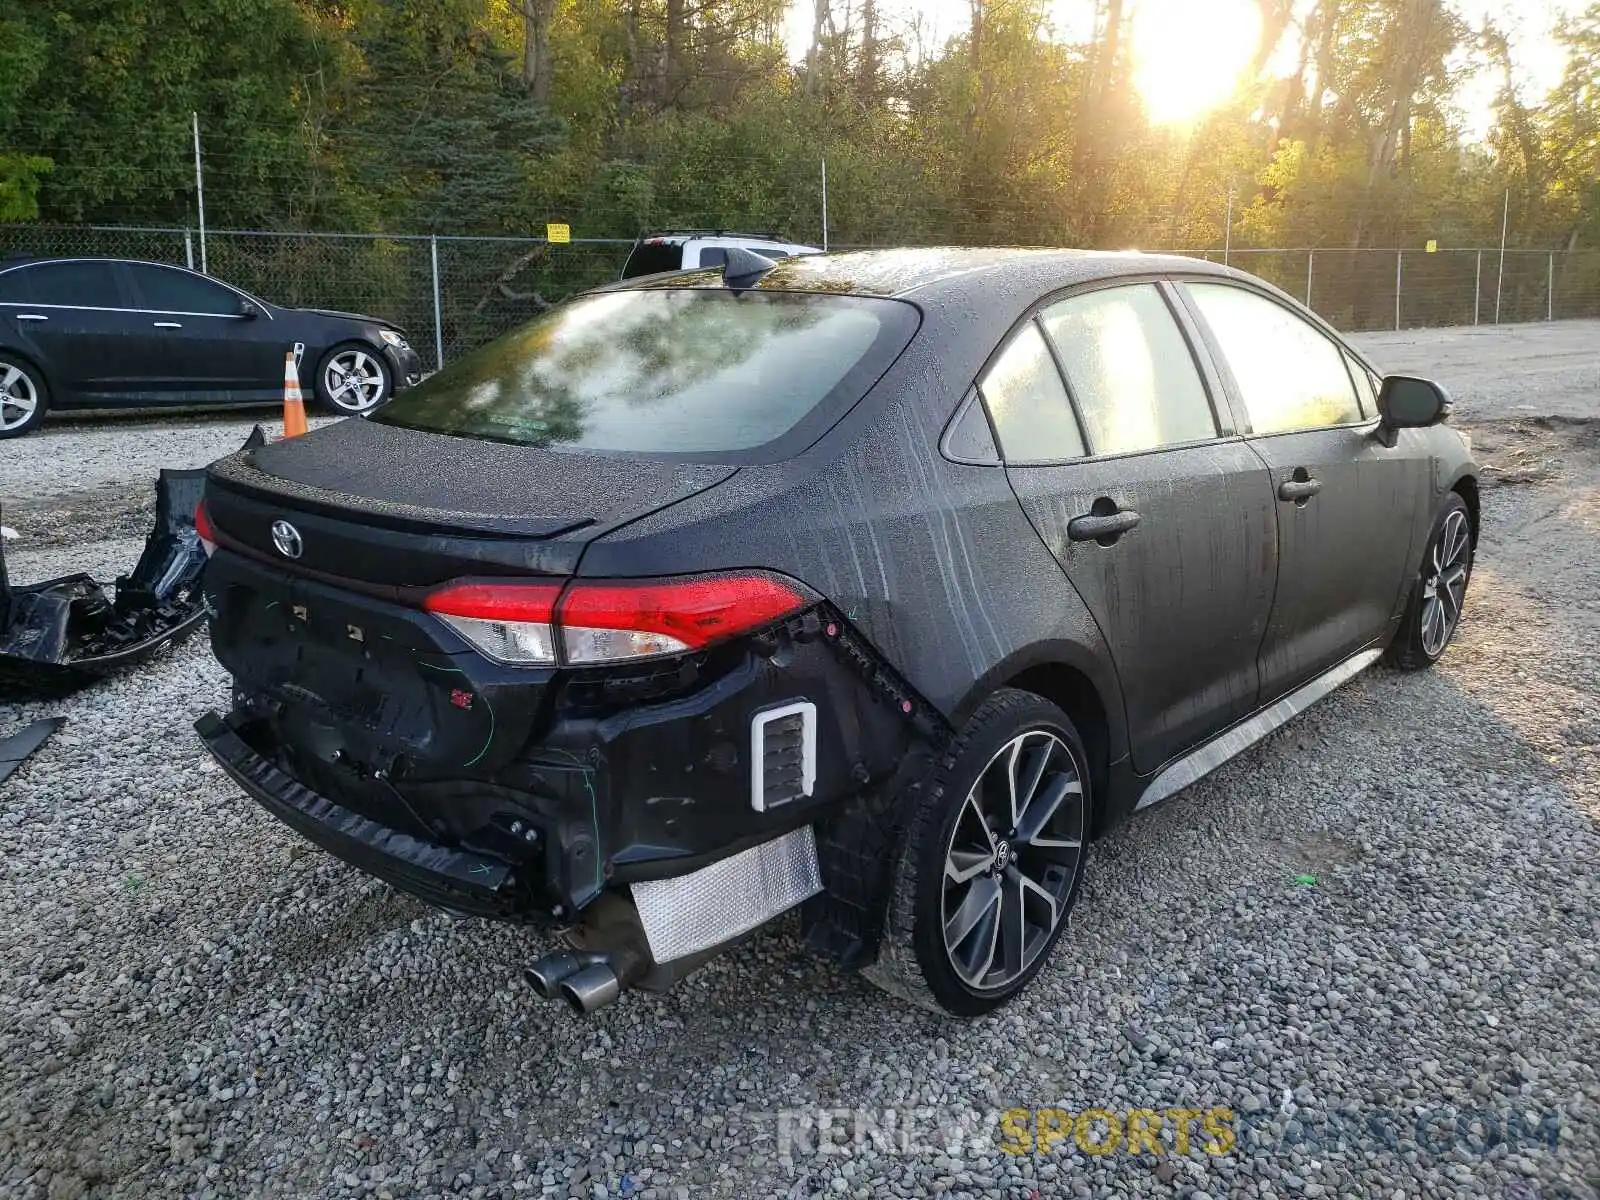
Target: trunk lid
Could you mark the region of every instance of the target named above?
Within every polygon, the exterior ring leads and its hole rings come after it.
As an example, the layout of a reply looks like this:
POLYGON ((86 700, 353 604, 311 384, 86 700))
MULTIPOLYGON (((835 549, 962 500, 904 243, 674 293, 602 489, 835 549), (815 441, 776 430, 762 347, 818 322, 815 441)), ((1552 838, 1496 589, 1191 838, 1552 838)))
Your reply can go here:
POLYGON ((359 806, 380 769, 398 785, 494 771, 527 741, 553 671, 494 664, 420 606, 426 592, 454 578, 571 575, 591 539, 727 480, 736 468, 553 451, 415 431, 351 419, 307 435, 233 455, 210 466, 205 505, 220 546, 205 575, 214 651, 244 693, 275 702, 280 734, 293 749, 301 776, 359 806), (275 523, 292 525, 299 556, 287 555, 273 540, 275 523))
POLYGON ((639 457, 563 452, 418 431, 351 419, 307 435, 236 454, 211 466, 208 493, 208 514, 224 538, 293 572, 361 585, 390 599, 455 578, 476 575, 571 575, 587 543, 609 531, 724 482, 737 468, 639 457), (290 522, 299 538, 300 555, 290 558, 273 540, 273 525, 290 522))

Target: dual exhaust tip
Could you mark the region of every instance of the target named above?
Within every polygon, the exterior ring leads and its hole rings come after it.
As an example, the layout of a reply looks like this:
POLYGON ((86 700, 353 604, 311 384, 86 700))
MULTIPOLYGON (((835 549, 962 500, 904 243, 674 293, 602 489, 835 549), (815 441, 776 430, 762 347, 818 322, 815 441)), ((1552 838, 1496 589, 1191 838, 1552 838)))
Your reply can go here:
POLYGON ((524 975, 528 983, 545 999, 563 999, 576 1014, 589 1014, 612 1003, 621 995, 623 984, 608 955, 591 951, 559 951, 547 955, 525 969, 524 975))

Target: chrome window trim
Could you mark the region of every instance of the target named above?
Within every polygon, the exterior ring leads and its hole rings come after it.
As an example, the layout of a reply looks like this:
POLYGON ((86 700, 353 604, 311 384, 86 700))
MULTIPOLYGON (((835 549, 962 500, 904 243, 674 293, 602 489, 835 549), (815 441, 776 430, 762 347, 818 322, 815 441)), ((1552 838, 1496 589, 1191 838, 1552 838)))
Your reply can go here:
MULTIPOLYGON (((72 257, 37 259, 0 267, 0 275, 54 264, 79 262, 108 263, 117 266, 142 266, 175 271, 190 275, 220 287, 255 305, 268 320, 276 320, 266 302, 222 280, 173 264, 151 262, 144 260, 114 259, 77 256, 72 257)), ((175 310, 79 305, 26 304, 21 301, 0 301, 0 306, 13 307, 48 308, 64 311, 85 311, 153 313, 238 320, 245 319, 238 314, 197 313, 175 310)))
MULTIPOLYGON (((239 314, 226 314, 191 312, 180 310, 138 309, 103 306, 25 303, 18 301, 0 301, 0 307, 35 309, 47 309, 57 311, 83 311, 195 317, 202 317, 227 320, 241 320, 246 319, 239 314)), ((263 312, 270 319, 270 314, 263 312)))

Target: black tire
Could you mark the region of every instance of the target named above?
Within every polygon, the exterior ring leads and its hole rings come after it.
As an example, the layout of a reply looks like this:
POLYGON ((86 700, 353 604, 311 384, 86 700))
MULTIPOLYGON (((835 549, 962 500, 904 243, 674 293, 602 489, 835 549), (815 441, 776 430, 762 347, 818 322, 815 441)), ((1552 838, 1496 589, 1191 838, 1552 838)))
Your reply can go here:
POLYGON ((334 346, 318 363, 314 383, 314 393, 319 404, 324 410, 340 416, 357 415, 372 411, 393 395, 393 376, 389 364, 381 351, 368 342, 351 341, 334 346), (334 367, 358 363, 363 379, 375 378, 375 385, 361 384, 356 393, 344 387, 335 391, 335 381, 330 381, 330 372, 334 367))
POLYGON ((37 427, 43 420, 49 407, 49 389, 42 373, 30 360, 0 348, 0 440, 23 436, 37 427), (24 413, 22 403, 31 404, 31 410, 24 413))
POLYGON ((1460 494, 1450 492, 1437 515, 1414 580, 1400 626, 1387 651, 1385 661, 1398 669, 1411 671, 1429 668, 1443 655, 1458 627, 1475 556, 1469 511, 1460 494), (1459 569, 1459 587, 1455 582, 1459 569))
POLYGON ((922 783, 894 869, 879 960, 863 971, 869 980, 890 993, 929 1010, 973 1018, 998 1008, 1020 994, 1043 966, 1066 926, 1082 880, 1092 799, 1083 742, 1066 714, 1043 698, 1023 691, 1002 688, 981 705, 922 783), (983 856, 959 847, 974 844, 973 831, 988 832, 983 810, 996 765, 1015 742, 1021 749, 1006 761, 1022 764, 1024 820, 990 838, 991 864, 984 870, 977 861, 983 856), (950 947, 946 935, 981 889, 994 888, 996 899, 977 905, 985 910, 950 947), (1064 794, 1030 833, 1023 826, 1034 822, 1028 799, 1045 806, 1058 787, 1064 794), (1038 870, 1045 885, 1031 891, 1008 880, 1038 870), (1028 923, 1029 904, 1037 917, 1053 914, 1053 927, 1046 932, 1028 923), (1016 897, 1015 917, 1002 926, 1009 900, 1016 897), (1041 909, 1043 890, 1058 898, 1049 910, 1041 909), (983 873, 966 884, 953 878, 978 869, 983 873), (994 931, 987 935, 988 905, 993 904, 994 931), (985 935, 989 959, 974 969, 981 960, 985 935), (1041 753, 1045 760, 1035 773, 1031 767, 1041 753), (1068 838, 1076 839, 1076 851, 1064 849, 1068 838), (946 926, 947 904, 956 910, 946 926))

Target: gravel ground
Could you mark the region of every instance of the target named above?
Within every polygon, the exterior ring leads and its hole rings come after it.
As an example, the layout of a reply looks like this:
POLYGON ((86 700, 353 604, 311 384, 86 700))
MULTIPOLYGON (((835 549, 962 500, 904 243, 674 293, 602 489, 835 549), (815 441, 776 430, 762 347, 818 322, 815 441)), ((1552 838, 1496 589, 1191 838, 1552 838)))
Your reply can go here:
POLYGON ((1355 334, 1351 339, 1385 371, 1418 373, 1438 380, 1448 386, 1457 404, 1457 418, 1469 421, 1518 416, 1593 419, 1600 415, 1600 320, 1576 320, 1545 323, 1355 334))
MULTIPOLYGON (((71 545, 89 529, 105 537, 114 532, 142 538, 153 520, 156 476, 161 468, 185 469, 203 466, 237 449, 258 423, 270 437, 281 432, 281 414, 269 408, 242 414, 160 416, 146 414, 108 417, 102 414, 53 419, 24 440, 8 443, 0 461, 0 516, 31 545, 71 545)), ((313 428, 333 422, 333 417, 311 417, 313 428)))
MULTIPOLYGON (((200 641, 62 704, 0 708, 0 735, 31 717, 63 711, 69 722, 0 792, 0 1196, 171 1194, 713 1196, 1425 1196, 1590 1197, 1600 1194, 1600 561, 1600 424, 1558 419, 1569 390, 1593 385, 1600 338, 1588 357, 1551 374, 1549 410, 1498 421, 1465 359, 1451 358, 1475 440, 1490 462, 1483 543, 1461 635, 1438 669, 1415 676, 1374 669, 1235 762, 1099 843, 1069 936, 1024 1001, 971 1025, 913 1012, 808 957, 782 922, 664 996, 632 994, 586 1021, 529 996, 518 970, 547 946, 528 932, 441 916, 307 847, 244 799, 200 754, 188 723, 225 699, 226 681, 200 641), (1085 1154, 1074 1138, 1023 1156, 1002 1153, 1004 1109, 1232 1109, 1233 1147, 1176 1153, 1169 1117, 1163 1153, 1085 1154)), ((171 424, 53 429, 21 446, 43 452, 23 471, 6 447, 0 490, 25 480, 32 518, 54 522, 96 487, 145 479, 158 457, 102 458, 95 442, 227 449, 249 426, 171 424)), ((106 576, 127 567, 136 544, 88 518, 81 559, 106 576)), ((21 580, 62 570, 72 556, 25 529, 10 558, 21 580)), ((1520 341, 1503 330, 1483 351, 1486 380, 1520 341)))

